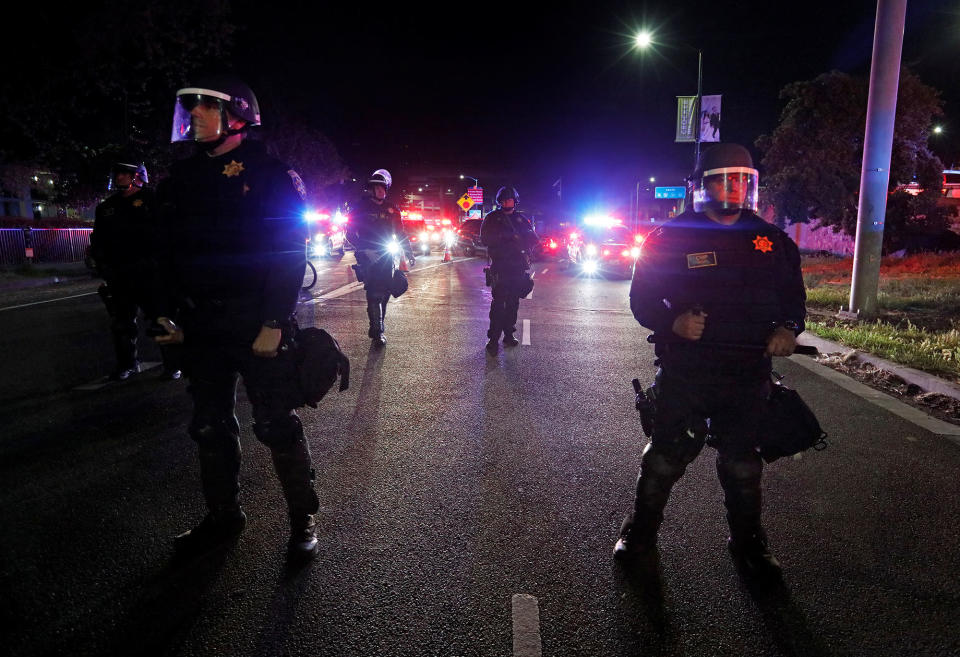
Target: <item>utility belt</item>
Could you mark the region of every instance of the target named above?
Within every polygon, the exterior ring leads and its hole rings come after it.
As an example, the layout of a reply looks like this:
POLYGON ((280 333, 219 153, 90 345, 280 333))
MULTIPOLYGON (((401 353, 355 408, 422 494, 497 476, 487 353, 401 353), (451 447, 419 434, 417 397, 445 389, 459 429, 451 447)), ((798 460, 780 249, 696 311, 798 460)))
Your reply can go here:
MULTIPOLYGON (((782 383, 783 377, 771 371, 772 384, 760 420, 760 439, 756 448, 761 457, 768 463, 783 457, 791 456, 811 448, 820 451, 828 447, 827 436, 814 413, 795 390, 789 388, 782 383)), ((656 420, 659 392, 656 382, 644 390, 638 378, 631 381, 635 396, 635 407, 640 416, 641 428, 646 436, 653 438, 656 420)), ((707 443, 716 446, 716 438, 708 434, 705 438, 707 443)), ((697 428, 690 427, 696 434, 697 428)))

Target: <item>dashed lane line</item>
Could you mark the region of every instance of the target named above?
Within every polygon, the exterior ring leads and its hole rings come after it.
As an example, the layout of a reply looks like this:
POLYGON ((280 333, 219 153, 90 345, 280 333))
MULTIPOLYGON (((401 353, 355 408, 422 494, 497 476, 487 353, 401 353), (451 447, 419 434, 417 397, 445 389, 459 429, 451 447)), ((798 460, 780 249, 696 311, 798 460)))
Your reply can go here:
POLYGON ((541 644, 539 611, 537 598, 528 594, 513 594, 512 599, 513 657, 542 657, 542 644, 541 644))
POLYGON ((523 319, 522 324, 522 338, 521 345, 531 345, 530 324, 530 319, 523 319))
MULTIPOLYGON (((308 305, 315 304, 330 300, 346 295, 363 288, 363 283, 359 281, 354 281, 324 294, 316 296, 309 300, 303 302, 303 305, 308 305)), ((407 273, 414 273, 439 267, 466 260, 462 258, 453 260, 448 263, 441 263, 430 265, 415 269, 407 273)))
POLYGON ((0 308, 0 312, 4 311, 17 309, 42 304, 88 296, 97 294, 97 292, 89 292, 76 295, 69 296, 28 303, 0 308))

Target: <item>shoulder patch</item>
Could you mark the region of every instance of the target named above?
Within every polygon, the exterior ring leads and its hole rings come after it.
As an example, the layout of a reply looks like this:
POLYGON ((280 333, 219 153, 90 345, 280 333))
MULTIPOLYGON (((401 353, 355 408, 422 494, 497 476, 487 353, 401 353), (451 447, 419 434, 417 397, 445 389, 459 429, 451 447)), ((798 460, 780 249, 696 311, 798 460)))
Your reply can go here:
POLYGON ((293 169, 289 169, 287 172, 290 177, 297 192, 302 200, 305 201, 307 197, 307 193, 306 188, 299 174, 293 169))

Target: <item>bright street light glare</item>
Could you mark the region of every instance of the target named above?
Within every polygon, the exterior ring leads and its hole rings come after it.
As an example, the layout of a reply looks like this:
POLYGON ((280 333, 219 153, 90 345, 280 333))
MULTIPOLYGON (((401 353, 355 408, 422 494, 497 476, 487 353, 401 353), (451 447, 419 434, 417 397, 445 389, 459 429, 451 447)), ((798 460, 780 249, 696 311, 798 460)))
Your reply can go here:
POLYGON ((943 132, 943 127, 938 125, 933 128, 933 131, 935 134, 939 134, 943 132))
POLYGON ((642 31, 636 35, 635 40, 637 47, 641 48, 645 48, 649 46, 652 42, 652 38, 651 34, 647 31, 642 31))

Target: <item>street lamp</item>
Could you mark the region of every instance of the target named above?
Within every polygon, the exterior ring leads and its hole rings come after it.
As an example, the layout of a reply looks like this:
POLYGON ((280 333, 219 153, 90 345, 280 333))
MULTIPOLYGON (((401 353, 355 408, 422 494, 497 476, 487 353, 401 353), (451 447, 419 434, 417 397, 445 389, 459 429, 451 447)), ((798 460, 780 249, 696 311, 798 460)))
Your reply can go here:
MULTIPOLYGON (((701 136, 701 117, 702 85, 702 49, 690 45, 685 43, 680 43, 679 45, 691 50, 696 50, 698 58, 697 92, 694 104, 695 130, 695 167, 699 164, 701 136)), ((635 41, 636 45, 639 49, 643 50, 653 45, 653 38, 651 33, 645 30, 638 33, 635 37, 635 41)))
POLYGON ((939 125, 933 127, 933 133, 936 134, 941 134, 943 131, 943 127, 939 125))
POLYGON ((479 184, 478 179, 468 175, 460 174, 459 177, 461 179, 468 178, 474 181, 475 185, 475 187, 479 187, 479 184))
POLYGON ((652 183, 655 182, 655 177, 651 176, 648 181, 652 183))

